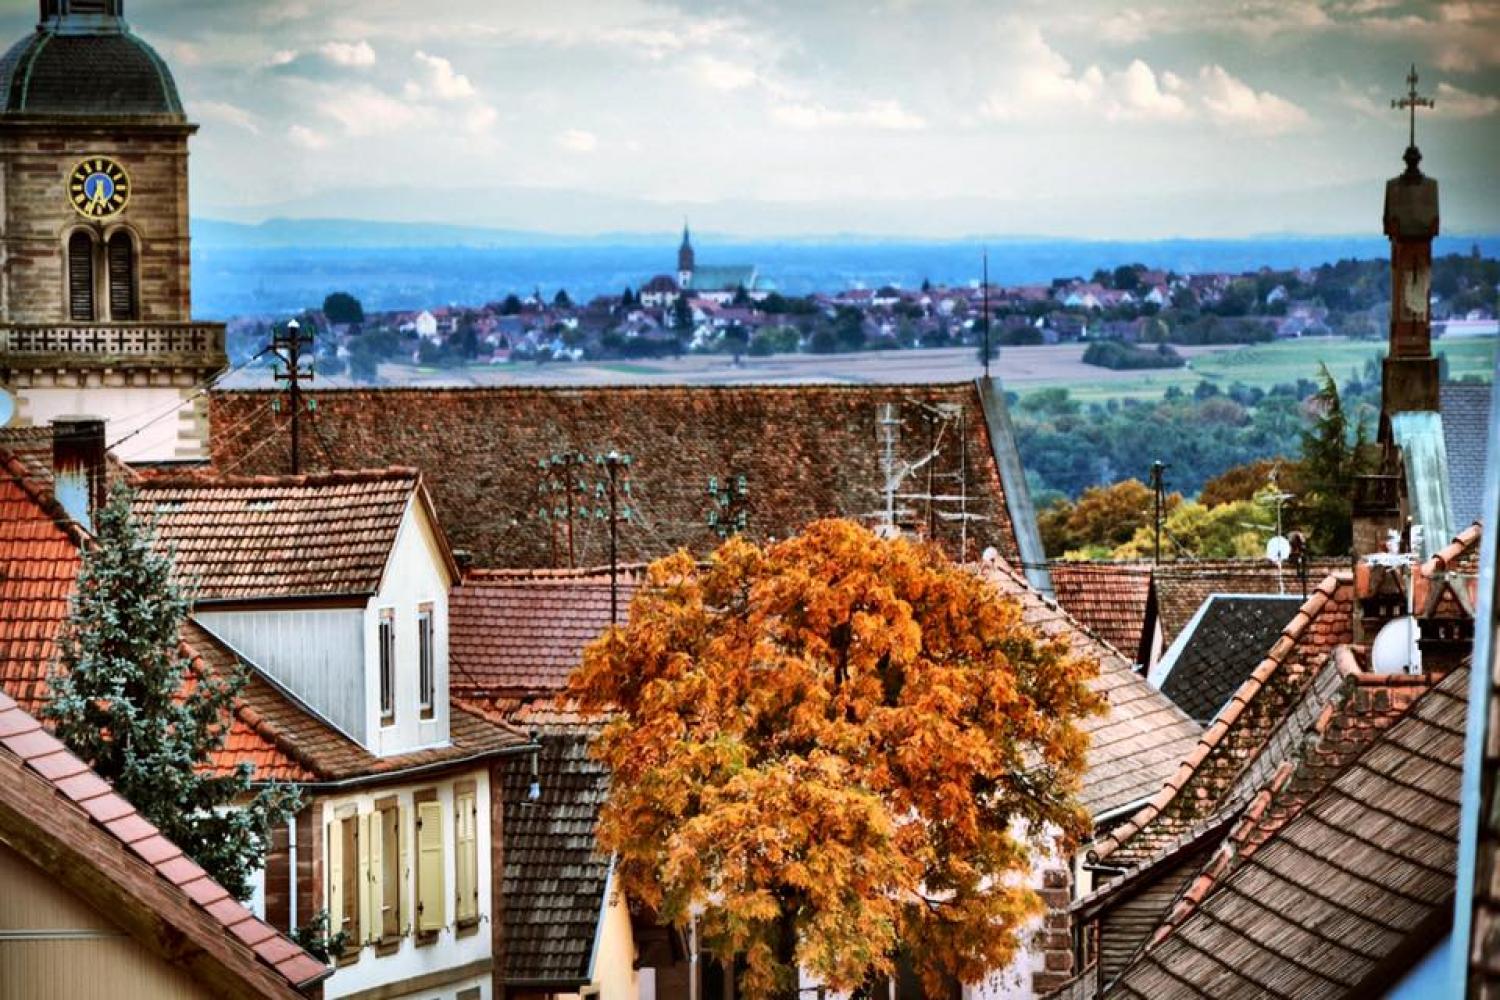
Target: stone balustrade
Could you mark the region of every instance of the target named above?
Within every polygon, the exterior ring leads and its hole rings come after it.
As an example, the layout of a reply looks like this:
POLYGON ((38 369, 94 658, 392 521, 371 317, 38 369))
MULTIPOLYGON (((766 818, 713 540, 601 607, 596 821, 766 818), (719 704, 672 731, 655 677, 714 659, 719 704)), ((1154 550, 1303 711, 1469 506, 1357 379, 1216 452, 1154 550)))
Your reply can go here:
POLYGON ((87 368, 146 367, 215 369, 227 366, 224 324, 198 322, 161 323, 100 323, 0 324, 0 368, 87 368))

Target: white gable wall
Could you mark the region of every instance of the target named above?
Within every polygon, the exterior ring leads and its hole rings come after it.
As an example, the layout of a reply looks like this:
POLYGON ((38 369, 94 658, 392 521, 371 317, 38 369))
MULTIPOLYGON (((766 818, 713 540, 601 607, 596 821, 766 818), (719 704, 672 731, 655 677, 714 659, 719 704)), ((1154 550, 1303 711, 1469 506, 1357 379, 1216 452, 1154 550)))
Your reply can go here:
POLYGON ((424 747, 443 745, 449 742, 448 659, 448 592, 452 583, 440 540, 425 510, 414 494, 404 515, 378 593, 364 611, 365 727, 372 737, 366 745, 377 755, 401 753, 424 747), (392 610, 395 621, 395 711, 393 724, 382 725, 380 710, 380 674, 379 621, 382 609, 392 610), (419 661, 418 610, 423 605, 431 605, 433 616, 434 696, 432 718, 422 719, 419 712, 419 661))

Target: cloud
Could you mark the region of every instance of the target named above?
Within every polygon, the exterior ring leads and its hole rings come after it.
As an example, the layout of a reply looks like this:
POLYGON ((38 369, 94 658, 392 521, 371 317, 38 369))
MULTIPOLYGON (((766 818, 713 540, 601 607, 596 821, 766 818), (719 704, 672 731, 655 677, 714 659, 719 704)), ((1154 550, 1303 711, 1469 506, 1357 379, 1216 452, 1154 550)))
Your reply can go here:
POLYGON ((258 136, 261 131, 254 115, 245 109, 225 102, 207 101, 196 101, 190 106, 194 116, 201 122, 229 125, 246 131, 258 136))
POLYGON ((1434 113, 1445 117, 1460 118, 1470 118, 1483 117, 1500 112, 1500 97, 1470 92, 1443 82, 1436 88, 1434 113))
POLYGON ((456 101, 476 97, 476 90, 468 77, 456 72, 448 59, 418 51, 413 56, 423 70, 422 79, 408 82, 406 86, 406 94, 411 99, 432 98, 445 101, 456 101))
POLYGON ((284 67, 293 63, 298 57, 298 52, 293 49, 281 49, 273 52, 265 61, 264 65, 270 68, 284 67))
POLYGON ((288 138, 295 145, 308 150, 321 150, 328 146, 327 138, 315 130, 299 124, 294 124, 288 130, 288 138))
POLYGON ((757 82, 758 75, 754 69, 711 55, 704 54, 696 57, 690 63, 690 72, 698 82, 715 90, 730 91, 742 89, 757 82))
POLYGON ((1108 76, 1106 89, 1107 97, 1106 115, 1113 118, 1172 120, 1189 116, 1189 107, 1180 93, 1186 89, 1182 79, 1167 71, 1159 81, 1156 73, 1143 60, 1135 59, 1124 71, 1108 76))
POLYGON ((557 144, 563 149, 576 153, 593 153, 599 144, 596 135, 586 130, 572 128, 559 133, 556 138, 557 144))
POLYGON ((1310 117, 1300 106, 1267 91, 1258 91, 1230 74, 1219 65, 1209 65, 1200 70, 1198 84, 1202 104, 1211 119, 1222 125, 1246 128, 1260 135, 1274 135, 1296 130, 1310 124, 1310 117))
POLYGON ((771 111, 771 119, 784 126, 799 130, 812 130, 853 126, 882 130, 914 130, 926 127, 926 120, 907 110, 894 100, 872 100, 859 107, 850 109, 834 109, 819 103, 784 103, 774 106, 771 111))
POLYGON ((1124 69, 1107 73, 1095 64, 1077 73, 1067 59, 1046 43, 1038 31, 1024 39, 1022 50, 1014 61, 1015 75, 994 91, 981 107, 981 115, 993 120, 1008 121, 1048 118, 1060 113, 1099 114, 1110 120, 1177 120, 1192 116, 1182 79, 1169 71, 1159 74, 1137 57, 1124 69))
POLYGON ((318 51, 328 61, 339 66, 353 68, 365 68, 375 65, 377 58, 373 48, 365 41, 350 43, 331 41, 320 46, 318 51))
POLYGON ((330 87, 317 107, 321 113, 339 123, 347 136, 361 137, 399 130, 420 118, 419 108, 368 87, 330 87))

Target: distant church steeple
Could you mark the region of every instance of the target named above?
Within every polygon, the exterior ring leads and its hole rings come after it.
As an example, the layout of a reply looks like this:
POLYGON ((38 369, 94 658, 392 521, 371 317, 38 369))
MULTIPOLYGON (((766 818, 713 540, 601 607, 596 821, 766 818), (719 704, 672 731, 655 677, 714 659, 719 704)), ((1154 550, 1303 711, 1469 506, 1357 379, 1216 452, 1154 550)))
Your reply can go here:
POLYGON ((690 288, 695 267, 695 255, 690 240, 690 235, 687 221, 685 218, 682 240, 678 253, 678 283, 681 288, 685 289, 690 288))

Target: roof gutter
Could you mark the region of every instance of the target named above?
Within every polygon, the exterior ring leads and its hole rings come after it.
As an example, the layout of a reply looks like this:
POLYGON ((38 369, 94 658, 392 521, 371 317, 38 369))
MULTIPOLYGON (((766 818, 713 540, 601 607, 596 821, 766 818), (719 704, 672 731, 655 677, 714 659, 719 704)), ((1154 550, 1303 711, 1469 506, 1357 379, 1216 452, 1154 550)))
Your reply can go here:
MULTIPOLYGON (((386 783, 395 778, 407 779, 419 777, 493 759, 498 759, 539 752, 541 748, 540 743, 529 741, 521 745, 486 750, 462 757, 399 769, 328 781, 290 782, 299 788, 314 791, 335 791, 386 783)), ((288 784, 288 782, 274 782, 258 781, 251 784, 256 788, 288 784)))

